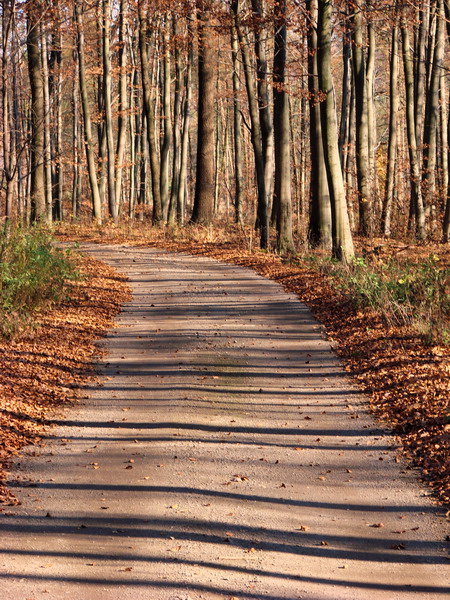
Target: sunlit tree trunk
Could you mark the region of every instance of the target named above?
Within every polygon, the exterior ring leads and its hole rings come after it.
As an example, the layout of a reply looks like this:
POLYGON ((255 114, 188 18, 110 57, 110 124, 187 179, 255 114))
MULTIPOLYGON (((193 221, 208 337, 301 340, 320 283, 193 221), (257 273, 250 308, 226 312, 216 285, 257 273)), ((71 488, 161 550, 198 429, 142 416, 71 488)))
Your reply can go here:
POLYGON ((422 178, 423 200, 426 214, 434 214, 436 182, 437 150, 439 110, 439 88, 445 44, 445 25, 444 0, 436 0, 436 19, 437 17, 435 44, 431 70, 429 91, 426 98, 425 125, 424 132, 423 155, 422 178))
POLYGON ((399 39, 399 30, 397 22, 392 31, 391 53, 390 66, 390 104, 389 127, 388 156, 385 193, 385 197, 382 216, 382 233, 388 238, 391 234, 391 223, 392 207, 395 185, 395 174, 398 142, 397 144, 398 114, 400 102, 398 89, 399 81, 399 39))
POLYGON ((216 53, 212 46, 212 42, 209 27, 211 6, 209 0, 197 0, 198 38, 198 123, 196 180, 193 212, 191 222, 206 225, 212 223, 214 208, 214 143, 215 139, 214 132, 214 126, 215 104, 214 100, 216 61, 216 53))
POLYGON ((290 116, 288 96, 286 89, 287 28, 286 19, 286 0, 279 0, 275 10, 274 58, 273 69, 274 91, 274 130, 275 152, 275 184, 274 193, 278 209, 277 214, 277 251, 282 254, 295 252, 292 231, 291 165, 290 122, 290 116))
POLYGON ((128 2, 125 0, 120 0, 119 29, 119 65, 120 69, 119 84, 119 108, 116 159, 115 198, 117 205, 121 207, 122 189, 122 185, 124 170, 123 166, 125 154, 127 136, 128 110, 127 68, 127 48, 128 2))
POLYGON ((149 150, 152 181, 153 211, 152 219, 154 224, 161 222, 163 217, 162 212, 160 189, 160 165, 158 159, 156 148, 155 129, 155 115, 154 104, 152 98, 152 91, 151 80, 149 70, 149 59, 147 49, 147 22, 142 0, 138 0, 139 39, 139 43, 141 63, 141 74, 143 93, 143 102, 147 126, 147 135, 149 150))
POLYGON ((254 155, 256 179, 258 192, 258 221, 260 232, 260 246, 264 249, 268 248, 269 233, 268 210, 268 202, 265 181, 265 166, 262 142, 262 137, 259 116, 259 110, 255 93, 256 85, 249 54, 248 42, 242 28, 241 21, 239 0, 232 0, 231 6, 238 39, 240 46, 248 101, 251 126, 251 139, 254 155))
POLYGON ((415 218, 416 222, 416 232, 419 239, 425 239, 425 217, 422 196, 420 168, 417 149, 414 107, 414 89, 413 64, 411 56, 409 31, 405 15, 403 15, 401 21, 402 45, 404 72, 406 99, 406 117, 410 165, 411 177, 411 201, 414 207, 415 218))
POLYGON ((192 81, 193 47, 192 32, 188 21, 188 51, 187 62, 184 79, 184 87, 183 118, 181 142, 180 169, 176 211, 177 215, 177 223, 183 223, 185 216, 185 211, 187 192, 188 161, 189 153, 189 139, 190 117, 192 94, 192 81))
POLYGON ((308 76, 310 120, 310 135, 311 172, 310 185, 310 219, 308 236, 310 243, 314 246, 318 245, 331 250, 332 246, 332 220, 330 198, 324 154, 320 109, 319 92, 317 30, 318 0, 308 0, 307 9, 311 19, 307 29, 308 45, 308 76))
POLYGON ((116 223, 118 219, 118 206, 115 193, 116 189, 115 185, 115 150, 112 115, 112 95, 110 38, 111 20, 111 7, 110 0, 102 0, 102 43, 103 49, 102 53, 103 63, 103 86, 105 117, 105 129, 107 145, 107 175, 108 203, 110 215, 116 223))
POLYGON ((170 183, 169 179, 170 167, 170 150, 172 142, 171 94, 171 88, 170 31, 171 27, 170 22, 170 14, 166 13, 162 25, 162 35, 163 41, 162 45, 163 59, 163 65, 161 77, 162 83, 162 99, 161 103, 163 136, 161 149, 160 164, 160 193, 163 216, 163 220, 167 221, 169 206, 169 191, 170 183))
POLYGON ((321 104, 321 118, 324 152, 332 209, 333 225, 332 229, 333 235, 333 256, 345 262, 351 261, 354 255, 353 243, 348 218, 345 191, 340 161, 338 145, 338 132, 335 105, 335 96, 331 70, 331 20, 332 0, 318 0, 318 69, 320 89, 325 96, 325 100, 321 104))
POLYGON ((233 112, 234 134, 233 140, 234 142, 234 171, 235 193, 234 205, 235 209, 234 214, 235 223, 242 223, 243 180, 243 159, 242 136, 242 123, 240 99, 239 95, 240 91, 239 63, 238 59, 239 53, 239 45, 236 30, 232 25, 231 36, 233 73, 232 79, 233 85, 233 112))
POLYGON ((94 217, 97 222, 101 223, 101 201, 98 184, 92 133, 91 115, 88 92, 88 85, 86 77, 85 54, 85 46, 81 2, 77 1, 74 6, 77 31, 77 44, 80 91, 83 116, 84 126, 85 148, 88 167, 89 179, 91 191, 94 217))
POLYGON ((31 210, 31 219, 36 220, 46 220, 47 214, 45 187, 44 152, 45 142, 45 113, 42 56, 40 46, 40 19, 43 8, 41 2, 28 0, 26 5, 27 13, 27 38, 28 68, 31 91, 31 173, 30 188, 31 210))
POLYGON ((357 7, 352 17, 353 29, 353 47, 352 45, 354 79, 356 106, 356 156, 359 202, 359 229, 361 234, 370 235, 372 227, 373 187, 371 183, 369 143, 369 124, 368 101, 366 71, 363 37, 363 17, 360 9, 357 7))

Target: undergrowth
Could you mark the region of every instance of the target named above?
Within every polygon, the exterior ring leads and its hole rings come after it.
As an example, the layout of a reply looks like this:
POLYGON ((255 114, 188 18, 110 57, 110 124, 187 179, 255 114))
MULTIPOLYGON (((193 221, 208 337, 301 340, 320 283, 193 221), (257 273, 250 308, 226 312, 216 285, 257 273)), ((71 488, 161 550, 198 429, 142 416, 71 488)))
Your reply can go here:
POLYGON ((49 303, 58 303, 67 297, 67 281, 78 278, 78 272, 67 251, 56 248, 52 245, 53 239, 49 231, 39 226, 28 228, 3 228, 0 232, 0 336, 9 338, 14 336, 25 324, 30 324, 35 313, 49 303))
POLYGON ((391 257, 385 260, 374 258, 355 258, 352 264, 346 265, 333 260, 312 258, 318 268, 335 280, 340 291, 351 299, 357 308, 369 308, 380 313, 388 324, 408 327, 428 343, 450 344, 450 269, 440 265, 439 256, 431 255, 422 261, 402 260, 391 257))

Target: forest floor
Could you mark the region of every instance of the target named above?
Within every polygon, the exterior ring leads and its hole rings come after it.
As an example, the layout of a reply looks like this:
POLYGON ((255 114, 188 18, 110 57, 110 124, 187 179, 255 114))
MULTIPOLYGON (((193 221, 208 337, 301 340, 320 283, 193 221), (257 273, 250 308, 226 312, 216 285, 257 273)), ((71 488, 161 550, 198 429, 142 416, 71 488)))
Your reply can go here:
MULTIPOLYGON (((122 227, 104 226, 97 228, 70 225, 60 228, 59 238, 64 241, 130 244, 139 247, 154 247, 213 258, 233 264, 251 268, 261 275, 277 282, 307 305, 324 327, 329 339, 338 355, 343 359, 346 370, 351 373, 369 399, 371 411, 397 436, 404 455, 412 466, 419 468, 424 483, 431 488, 435 497, 445 504, 450 505, 450 345, 431 345, 408 328, 386 322, 379 313, 366 309, 357 309, 349 298, 342 294, 331 277, 326 276, 300 254, 298 260, 284 261, 274 253, 260 252, 255 245, 251 230, 230 227, 225 230, 210 230, 203 228, 161 229, 136 224, 122 227)), ((370 242, 356 242, 358 255, 375 256, 377 260, 386 260, 394 256, 402 260, 421 261, 432 255, 438 257, 441 266, 450 266, 450 250, 448 245, 426 243, 425 245, 375 239, 370 242)))
MULTIPOLYGON (((322 329, 295 295, 252 271, 201 257, 146 247, 89 245, 83 248, 128 276, 134 297, 126 303, 114 330, 107 333, 100 362, 101 380, 83 381, 82 398, 63 418, 55 417, 42 445, 25 449, 26 456, 15 459, 9 482, 19 502, 1 513, 2 549, 0 572, 2 594, 14 600, 60 599, 107 600, 295 600, 436 600, 448 596, 450 576, 445 511, 434 504, 397 454, 397 444, 367 411, 366 398, 343 369, 322 329)), ((90 263, 98 293, 82 289, 79 307, 93 295, 101 324, 80 323, 81 315, 73 316, 73 328, 101 333, 117 306, 116 287, 125 299, 127 292, 123 276, 98 270, 98 263, 90 263), (114 287, 112 296, 96 294, 114 287)), ((75 331, 67 351, 66 361, 57 362, 53 379, 76 366, 81 379, 94 349, 81 360, 75 349, 80 338, 75 331)), ((25 374, 36 358, 50 364, 42 343, 28 355, 19 355, 25 374)), ((56 326, 58 341, 69 332, 56 326)))
POLYGON ((36 444, 48 433, 50 420, 75 403, 85 394, 84 389, 95 376, 95 362, 100 350, 95 343, 112 327, 114 319, 125 301, 129 299, 129 290, 126 278, 105 264, 88 257, 78 257, 78 267, 81 278, 70 283, 69 297, 66 302, 56 307, 49 306, 34 317, 34 322, 12 340, 0 340, 0 505, 17 504, 17 500, 5 483, 7 465, 11 458, 17 456, 23 445, 36 444))

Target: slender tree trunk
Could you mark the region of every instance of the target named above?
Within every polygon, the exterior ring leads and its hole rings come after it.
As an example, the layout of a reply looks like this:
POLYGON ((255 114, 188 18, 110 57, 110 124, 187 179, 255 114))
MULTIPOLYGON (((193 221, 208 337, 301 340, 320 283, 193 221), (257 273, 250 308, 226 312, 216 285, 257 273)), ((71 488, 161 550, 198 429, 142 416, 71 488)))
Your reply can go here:
MULTIPOLYGON (((376 115, 374 98, 375 88, 375 68, 376 46, 376 30, 373 21, 373 17, 370 17, 368 23, 368 45, 367 60, 366 79, 367 101, 368 123, 369 170, 369 187, 372 198, 372 209, 378 208, 378 215, 381 215, 382 207, 379 196, 378 189, 378 183, 376 159, 377 139, 377 134, 376 115)), ((373 10, 373 0, 369 0, 368 7, 373 10)), ((370 227, 373 227, 373 223, 369 223, 370 227)), ((376 229, 379 230, 379 224, 376 229)))
POLYGON ((93 207, 93 214, 96 221, 101 224, 101 200, 98 185, 95 157, 92 136, 91 116, 88 93, 88 86, 86 78, 85 53, 85 46, 82 15, 82 9, 81 2, 77 1, 74 6, 77 31, 77 41, 78 63, 80 90, 83 115, 84 125, 85 149, 88 166, 89 178, 93 207))
POLYGON ((319 86, 326 99, 321 104, 321 117, 324 151, 332 209, 333 223, 333 256, 345 262, 351 261, 354 255, 353 243, 349 224, 344 185, 339 155, 337 121, 335 109, 335 97, 331 69, 331 20, 332 0, 318 0, 318 45, 319 49, 318 58, 319 86))
POLYGON ((179 185, 180 169, 180 159, 181 149, 180 145, 181 139, 180 121, 181 111, 182 70, 181 56, 178 39, 178 32, 179 34, 177 19, 175 14, 172 20, 172 27, 173 37, 175 41, 175 82, 174 103, 173 142, 172 173, 172 181, 168 219, 168 222, 172 224, 176 222, 177 213, 176 208, 179 185))
POLYGON ((425 120, 422 180, 423 199, 426 213, 430 214, 434 213, 436 182, 438 123, 439 117, 439 88, 445 44, 445 21, 444 4, 443 0, 436 0, 436 19, 437 17, 435 45, 430 78, 430 87, 427 95, 425 120))
POLYGON ((239 96, 240 92, 239 63, 238 59, 239 51, 239 45, 236 30, 232 25, 231 36, 233 74, 232 78, 233 86, 233 100, 234 146, 234 180, 235 184, 234 215, 234 219, 236 223, 242 223, 243 180, 243 160, 242 137, 242 122, 240 100, 239 96))
POLYGON ((400 101, 398 89, 399 79, 399 30, 397 22, 392 31, 391 55, 390 66, 390 104, 389 127, 388 156, 386 181, 385 196, 382 217, 382 232, 386 237, 390 237, 391 233, 391 224, 392 208, 395 186, 395 175, 398 143, 397 140, 397 133, 398 125, 397 123, 400 101))
POLYGON ((319 95, 318 62, 317 27, 318 7, 318 0, 307 0, 307 11, 311 19, 307 29, 308 45, 308 75, 310 122, 310 151, 311 167, 310 190, 310 217, 308 237, 310 242, 313 246, 317 245, 330 250, 332 246, 332 219, 330 198, 324 154, 319 95))
MULTIPOLYGON (((258 101, 262 143, 264 161, 265 183, 267 197, 269 200, 272 194, 274 163, 274 134, 272 122, 268 84, 269 73, 266 47, 267 29, 264 23, 265 16, 264 12, 264 0, 251 0, 252 8, 255 19, 255 51, 258 101)), ((274 224, 278 214, 276 205, 274 208, 274 217, 271 219, 274 224)))
POLYGON ((152 181, 153 211, 152 219, 154 224, 160 223, 163 219, 161 202, 160 187, 160 166, 156 149, 154 105, 152 99, 151 81, 149 71, 149 61, 147 49, 147 34, 146 17, 143 6, 143 0, 138 0, 139 38, 139 42, 141 62, 141 74, 143 93, 143 102, 147 126, 147 133, 152 181))
MULTIPOLYGON (((350 96, 351 74, 351 59, 352 47, 351 30, 347 25, 343 34, 343 68, 342 89, 341 110, 341 114, 339 136, 339 149, 341 164, 343 167, 346 148, 348 141, 348 130, 349 104, 350 96)), ((351 7, 347 7, 347 14, 351 9, 351 7)))
POLYGON ((119 213, 115 193, 116 189, 115 176, 115 148, 113 130, 112 114, 111 69, 110 36, 111 22, 111 7, 110 0, 102 0, 102 22, 103 26, 102 33, 102 42, 103 50, 102 54, 103 60, 103 86, 105 117, 105 127, 107 146, 107 168, 108 200, 109 212, 114 221, 117 222, 119 213))
POLYGON ((356 156, 359 202, 359 215, 360 219, 359 230, 362 235, 370 235, 372 228, 372 207, 373 201, 370 168, 369 131, 368 101, 366 71, 363 41, 363 19, 361 10, 357 8, 352 18, 353 28, 353 61, 356 107, 356 156))
MULTIPOLYGON (((80 183, 80 151, 79 153, 80 141, 79 112, 79 91, 77 83, 78 81, 77 77, 74 77, 72 91, 73 128, 72 130, 73 144, 72 173, 72 219, 77 220, 79 216, 81 196, 80 183)), ((78 68, 76 64, 74 68, 78 68)))
POLYGON ((255 82, 250 60, 247 40, 242 29, 240 14, 239 0, 232 0, 231 6, 238 39, 241 49, 242 61, 245 79, 251 125, 251 138, 255 163, 255 169, 258 194, 258 219, 260 231, 260 247, 265 250, 268 246, 269 237, 268 206, 267 195, 265 183, 265 167, 258 105, 255 96, 255 82))
POLYGON ((119 63, 120 67, 119 90, 119 106, 118 127, 116 157, 117 155, 116 166, 115 195, 116 204, 120 207, 122 195, 122 183, 124 170, 123 166, 126 146, 128 117, 127 61, 127 40, 128 12, 128 2, 125 0, 120 0, 119 31, 119 63))
POLYGON ((208 225, 213 221, 214 201, 214 122, 215 104, 214 99, 216 60, 216 52, 213 48, 209 27, 211 6, 210 0, 196 0, 198 24, 198 86, 199 90, 198 111, 197 161, 195 194, 193 212, 190 222, 208 225))
POLYGON ((170 49, 170 14, 167 13, 162 24, 163 34, 163 42, 162 46, 163 52, 162 89, 162 104, 163 138, 161 150, 160 165, 160 192, 163 215, 163 220, 167 222, 169 207, 169 190, 170 184, 169 180, 170 164, 170 150, 172 142, 171 96, 171 72, 170 49))
POLYGON ((190 22, 188 22, 188 51, 187 62, 184 80, 184 85, 185 93, 183 109, 183 120, 181 140, 180 172, 179 177, 179 186, 177 196, 177 223, 184 223, 186 200, 188 190, 187 186, 189 146, 190 110, 191 106, 192 90, 192 86, 191 79, 192 75, 193 53, 193 43, 190 22))
POLYGON ((62 73, 63 65, 62 39, 61 26, 61 13, 60 0, 55 1, 57 23, 55 26, 55 31, 53 35, 52 64, 52 75, 54 83, 54 88, 53 92, 55 105, 54 111, 56 124, 56 131, 53 161, 53 202, 54 218, 60 221, 64 218, 63 205, 64 183, 63 154, 62 146, 63 142, 63 77, 62 73))
POLYGON ((44 156, 45 186, 46 210, 46 222, 51 223, 53 219, 53 204, 52 181, 52 162, 51 139, 50 123, 51 119, 49 80, 48 58, 47 35, 41 23, 41 53, 43 86, 44 108, 44 156))
POLYGON ((426 66, 427 44, 429 23, 430 19, 429 5, 429 0, 422 0, 419 12, 419 26, 415 68, 415 75, 414 94, 415 102, 414 106, 415 116, 416 140, 418 150, 421 154, 421 148, 423 137, 424 109, 425 105, 425 99, 427 91, 426 70, 426 66))
POLYGON ((291 182, 290 121, 289 102, 286 87, 287 26, 286 21, 286 0, 279 0, 275 10, 274 55, 273 71, 274 87, 274 130, 275 152, 275 195, 278 209, 277 220, 277 249, 280 254, 294 253, 295 249, 292 234, 292 211, 291 182))
POLYGON ((46 205, 44 161, 45 133, 45 117, 43 71, 40 46, 40 15, 43 8, 40 1, 28 1, 26 5, 27 11, 27 37, 28 67, 31 91, 31 179, 30 183, 31 215, 32 220, 45 220, 47 216, 46 205))
POLYGON ((419 239, 425 239, 425 217, 422 196, 420 167, 418 157, 415 126, 414 101, 414 91, 413 64, 410 52, 410 41, 408 27, 404 14, 401 21, 402 44, 406 99, 406 116, 411 178, 411 201, 414 207, 416 222, 416 231, 419 239))
POLYGON ((12 217, 13 209, 12 205, 13 201, 14 180, 16 171, 13 158, 14 152, 14 141, 10 126, 10 105, 8 83, 8 62, 9 41, 13 16, 14 2, 11 6, 11 0, 3 0, 2 29, 2 110, 3 122, 2 141, 3 163, 3 175, 5 182, 5 216, 8 221, 12 217))

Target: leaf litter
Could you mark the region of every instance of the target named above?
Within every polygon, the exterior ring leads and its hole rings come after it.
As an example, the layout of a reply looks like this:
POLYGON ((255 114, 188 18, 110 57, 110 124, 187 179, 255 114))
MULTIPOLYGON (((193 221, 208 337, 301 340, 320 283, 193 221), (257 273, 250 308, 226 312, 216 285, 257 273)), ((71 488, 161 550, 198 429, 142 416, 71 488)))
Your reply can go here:
MULTIPOLYGON (((107 265, 89 257, 77 257, 78 267, 83 276, 80 280, 70 283, 69 298, 61 304, 48 309, 35 316, 35 324, 14 340, 0 340, 0 504, 15 505, 18 501, 6 485, 8 464, 25 445, 39 444, 49 430, 49 420, 62 415, 65 409, 85 396, 84 387, 95 378, 94 363, 101 351, 95 343, 113 326, 113 322, 123 303, 130 299, 130 291, 125 277, 107 265)), ((91 463, 90 468, 99 468, 98 463, 91 463)))

